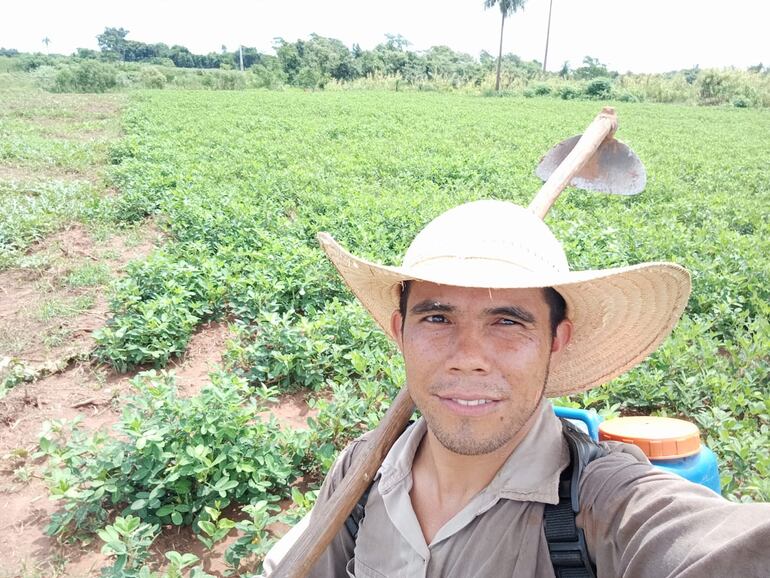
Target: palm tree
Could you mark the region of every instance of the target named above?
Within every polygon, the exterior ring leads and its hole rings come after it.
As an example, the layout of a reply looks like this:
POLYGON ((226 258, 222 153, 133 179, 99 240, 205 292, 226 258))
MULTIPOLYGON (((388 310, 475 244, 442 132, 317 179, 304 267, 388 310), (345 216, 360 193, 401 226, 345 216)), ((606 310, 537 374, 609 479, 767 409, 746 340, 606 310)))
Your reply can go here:
POLYGON ((42 39, 42 43, 45 44, 46 48, 46 52, 48 51, 48 47, 50 42, 50 38, 46 36, 42 39))
POLYGON ((495 88, 496 92, 500 90, 501 67, 502 49, 504 25, 505 18, 516 12, 519 8, 523 8, 524 4, 527 0, 484 0, 484 4, 485 8, 490 8, 498 4, 502 16, 501 27, 499 52, 497 66, 496 84, 495 88))

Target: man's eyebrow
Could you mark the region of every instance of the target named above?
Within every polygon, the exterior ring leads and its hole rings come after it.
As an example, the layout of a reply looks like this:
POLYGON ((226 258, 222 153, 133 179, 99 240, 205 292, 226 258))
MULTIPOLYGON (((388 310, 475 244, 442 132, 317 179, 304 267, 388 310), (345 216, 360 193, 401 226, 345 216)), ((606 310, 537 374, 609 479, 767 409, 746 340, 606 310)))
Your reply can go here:
POLYGON ((501 306, 503 307, 498 307, 487 309, 483 312, 487 315, 495 316, 498 315, 515 318, 528 323, 532 323, 535 321, 535 317, 528 311, 515 306, 501 306))
POLYGON ((418 303, 411 308, 410 312, 413 314, 421 314, 431 312, 453 312, 456 308, 450 305, 441 303, 435 300, 427 299, 418 303))

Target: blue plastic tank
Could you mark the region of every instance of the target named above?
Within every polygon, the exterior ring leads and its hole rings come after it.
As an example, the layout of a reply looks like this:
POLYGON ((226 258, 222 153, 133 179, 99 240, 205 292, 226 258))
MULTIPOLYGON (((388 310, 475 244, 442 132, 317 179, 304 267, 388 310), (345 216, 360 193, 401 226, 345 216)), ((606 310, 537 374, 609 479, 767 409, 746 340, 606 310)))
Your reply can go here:
POLYGON ((688 421, 648 416, 618 418, 605 421, 593 410, 587 410, 554 406, 554 411, 557 416, 569 420, 596 441, 603 440, 615 440, 638 445, 656 468, 672 473, 721 493, 721 485, 716 456, 709 448, 700 443, 700 436, 698 427, 688 421))
POLYGON ((659 459, 651 460, 651 463, 662 470, 679 475, 691 481, 702 485, 711 489, 717 493, 721 493, 721 484, 716 456, 707 446, 701 445, 700 451, 696 454, 688 457, 670 460, 661 460, 659 459))

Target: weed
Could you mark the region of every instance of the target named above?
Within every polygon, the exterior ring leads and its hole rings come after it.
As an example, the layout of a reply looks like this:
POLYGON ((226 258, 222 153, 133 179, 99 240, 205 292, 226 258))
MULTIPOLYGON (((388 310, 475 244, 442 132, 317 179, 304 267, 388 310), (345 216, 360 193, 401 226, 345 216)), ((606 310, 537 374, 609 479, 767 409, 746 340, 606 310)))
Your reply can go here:
POLYGON ((101 286, 109 282, 111 275, 109 269, 106 264, 97 262, 98 263, 86 263, 71 271, 67 276, 65 281, 68 286, 76 288, 101 286))
POLYGON ((54 349, 60 347, 66 343, 71 333, 69 329, 63 328, 53 328, 47 331, 46 332, 43 337, 43 344, 49 349, 54 349))
POLYGON ((39 307, 35 316, 41 321, 49 321, 54 318, 61 317, 67 318, 77 315, 92 308, 95 303, 95 297, 88 293, 76 296, 72 299, 51 298, 44 301, 39 307))

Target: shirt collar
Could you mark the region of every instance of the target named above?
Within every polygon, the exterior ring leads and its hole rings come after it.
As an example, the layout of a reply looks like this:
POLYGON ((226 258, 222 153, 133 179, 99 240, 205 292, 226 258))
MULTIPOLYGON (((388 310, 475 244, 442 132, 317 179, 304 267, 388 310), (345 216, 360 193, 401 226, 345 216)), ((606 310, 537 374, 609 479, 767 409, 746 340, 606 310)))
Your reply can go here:
MULTIPOLYGON (((560 472, 569 464, 569 451, 563 438, 561 422, 554 414, 550 402, 543 399, 538 409, 539 414, 532 427, 503 465, 490 483, 477 497, 487 494, 496 501, 501 498, 557 504, 560 472)), ((411 468, 417 450, 427 430, 427 423, 421 418, 404 432, 395 443, 378 471, 380 492, 386 494, 402 482, 407 483, 407 491, 411 490, 411 468)))

